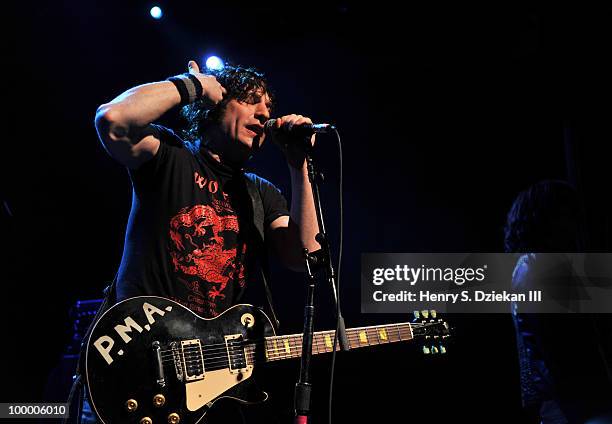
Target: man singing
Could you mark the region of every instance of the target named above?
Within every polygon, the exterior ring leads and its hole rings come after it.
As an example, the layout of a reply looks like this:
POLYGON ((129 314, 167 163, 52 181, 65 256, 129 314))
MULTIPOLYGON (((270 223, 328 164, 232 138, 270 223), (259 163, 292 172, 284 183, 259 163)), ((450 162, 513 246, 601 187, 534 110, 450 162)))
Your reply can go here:
POLYGON ((273 97, 262 74, 253 69, 231 66, 207 74, 201 73, 195 61, 188 61, 189 72, 166 80, 133 87, 97 109, 95 124, 99 137, 109 154, 128 169, 133 188, 133 198, 125 239, 123 255, 117 278, 117 301, 140 295, 162 296, 180 303, 204 318, 214 317, 240 301, 253 273, 259 249, 264 248, 258 241, 252 201, 247 188, 249 184, 256 186, 263 205, 263 226, 266 241, 284 265, 295 270, 303 269, 302 249, 317 250, 319 246, 315 239, 318 228, 303 152, 296 148, 283 148, 291 175, 292 201, 290 213, 281 192, 266 180, 243 171, 244 165, 261 147, 267 136, 281 146, 292 145, 291 127, 312 123, 308 117, 292 114, 276 119, 268 132, 263 125, 270 119, 273 97), (165 113, 179 105, 190 124, 183 141, 175 132, 153 123, 165 113))

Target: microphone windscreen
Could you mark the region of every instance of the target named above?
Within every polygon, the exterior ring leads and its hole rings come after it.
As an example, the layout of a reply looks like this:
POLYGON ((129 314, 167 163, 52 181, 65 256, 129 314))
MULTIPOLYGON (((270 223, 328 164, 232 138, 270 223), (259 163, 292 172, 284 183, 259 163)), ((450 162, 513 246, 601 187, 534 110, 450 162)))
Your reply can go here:
POLYGON ((270 133, 275 127, 276 123, 276 119, 275 118, 271 118, 266 121, 264 125, 264 130, 266 133, 270 133))

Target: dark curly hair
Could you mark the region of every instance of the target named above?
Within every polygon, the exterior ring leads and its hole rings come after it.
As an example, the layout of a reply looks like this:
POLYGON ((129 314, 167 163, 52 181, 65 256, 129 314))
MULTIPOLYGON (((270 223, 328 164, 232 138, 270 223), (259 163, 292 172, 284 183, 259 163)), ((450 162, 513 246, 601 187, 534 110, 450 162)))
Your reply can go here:
POLYGON ((256 97, 264 93, 268 94, 273 104, 274 96, 269 87, 265 75, 254 68, 231 65, 226 64, 221 70, 210 70, 206 72, 209 75, 213 75, 217 80, 227 91, 222 101, 212 107, 206 104, 204 100, 199 100, 191 104, 184 106, 181 112, 182 116, 187 120, 188 126, 183 132, 184 138, 189 142, 193 143, 200 139, 203 133, 209 125, 218 122, 223 114, 229 101, 233 99, 240 101, 256 101, 256 97))
POLYGON ((581 252, 584 247, 584 214, 578 192, 567 182, 556 180, 545 180, 533 185, 519 194, 515 200, 507 216, 507 221, 504 229, 505 233, 504 243, 506 252, 581 252))

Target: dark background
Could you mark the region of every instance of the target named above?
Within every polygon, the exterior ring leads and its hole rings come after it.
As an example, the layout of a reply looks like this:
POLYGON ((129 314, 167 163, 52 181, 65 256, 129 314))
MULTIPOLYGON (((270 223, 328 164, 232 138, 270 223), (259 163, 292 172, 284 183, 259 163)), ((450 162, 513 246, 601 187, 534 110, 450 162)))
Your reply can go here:
MULTIPOLYGON (((107 156, 98 141, 93 124, 96 107, 135 85, 159 80, 186 71, 186 61, 216 54, 235 63, 256 66, 267 74, 278 99, 277 115, 296 112, 338 126, 344 144, 345 241, 342 274, 343 308, 348 327, 408 320, 406 316, 360 314, 360 254, 367 252, 502 252, 504 217, 518 191, 544 178, 568 179, 580 188, 588 214, 589 250, 610 251, 611 227, 609 143, 612 10, 609 6, 575 5, 539 7, 514 4, 442 6, 343 3, 230 6, 200 2, 159 2, 166 15, 158 22, 147 13, 153 3, 141 1, 68 1, 44 4, 22 2, 9 17, 8 70, 2 158, 2 288, 4 377, 1 401, 43 401, 59 395, 60 389, 45 393, 48 375, 59 363, 71 336, 68 311, 77 299, 98 298, 118 267, 132 191, 126 171, 107 156)), ((522 422, 514 335, 510 316, 458 315, 446 317, 456 329, 445 358, 422 357, 419 346, 396 345, 339 355, 334 404, 334 418, 362 420, 371 413, 381 421, 426 419, 430 422, 458 421, 481 422, 522 422)), ((274 293, 284 333, 301 332, 303 290, 302 276, 275 269, 274 293)), ((332 245, 338 247, 338 153, 333 137, 320 136, 316 154, 327 178, 323 193, 332 245)), ((280 414, 290 416, 298 361, 275 365, 265 383, 280 414)), ((280 153, 268 145, 252 166, 288 193, 288 173, 280 153)), ((326 417, 330 357, 316 359, 313 370, 315 423, 326 417)), ((333 326, 329 288, 319 287, 317 329, 333 326)), ((162 121, 173 126, 180 124, 174 111, 162 121)))

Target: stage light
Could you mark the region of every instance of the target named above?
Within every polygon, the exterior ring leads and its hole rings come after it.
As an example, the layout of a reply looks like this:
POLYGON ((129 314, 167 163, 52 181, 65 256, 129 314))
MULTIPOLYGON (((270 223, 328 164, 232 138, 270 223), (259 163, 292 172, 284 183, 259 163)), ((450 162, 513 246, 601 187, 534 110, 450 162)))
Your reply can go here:
POLYGON ((218 70, 223 69, 224 65, 223 61, 218 57, 216 56, 211 56, 206 59, 206 67, 211 70, 218 70))
POLYGON ((151 8, 150 12, 151 16, 155 19, 161 19, 162 15, 163 17, 163 12, 161 8, 157 6, 155 6, 151 8))

